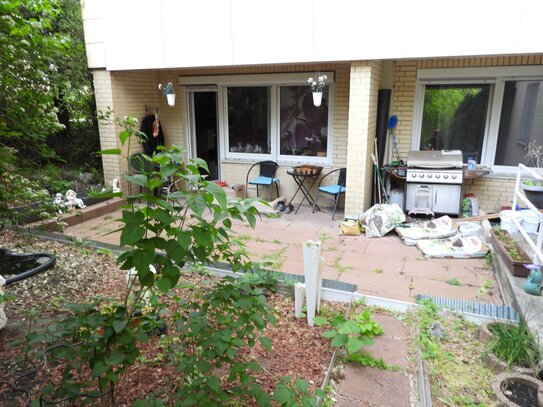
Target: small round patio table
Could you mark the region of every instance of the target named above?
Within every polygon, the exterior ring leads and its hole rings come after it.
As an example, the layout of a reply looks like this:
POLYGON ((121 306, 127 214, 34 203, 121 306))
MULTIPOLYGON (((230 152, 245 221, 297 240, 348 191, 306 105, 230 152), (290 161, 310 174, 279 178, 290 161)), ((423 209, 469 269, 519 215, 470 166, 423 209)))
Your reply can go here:
MULTIPOLYGON (((292 197, 289 202, 290 205, 300 190, 303 196, 295 212, 297 214, 303 202, 307 200, 308 203, 313 206, 315 203, 313 196, 311 194, 311 190, 319 176, 320 176, 320 172, 316 173, 304 173, 298 172, 294 170, 290 170, 286 173, 292 176, 297 185, 297 189, 292 197)), ((318 206, 316 206, 319 210, 318 206)))

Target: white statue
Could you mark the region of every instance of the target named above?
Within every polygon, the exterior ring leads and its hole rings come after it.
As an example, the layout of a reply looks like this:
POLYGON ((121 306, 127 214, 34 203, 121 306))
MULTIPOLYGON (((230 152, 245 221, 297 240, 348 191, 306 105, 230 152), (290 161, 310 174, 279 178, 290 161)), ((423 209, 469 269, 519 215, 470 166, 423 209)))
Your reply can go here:
POLYGON ((113 193, 117 193, 121 192, 120 188, 119 187, 119 183, 118 179, 114 178, 111 182, 112 190, 113 193))
POLYGON ((61 209, 65 207, 64 199, 63 195, 60 193, 56 193, 55 197, 53 201, 53 205, 57 207, 58 207, 58 213, 61 214, 63 213, 61 209))
MULTIPOLYGON (((0 301, 0 329, 2 329, 7 323, 7 318, 5 314, 4 307, 5 309, 5 301, 0 301)), ((0 275, 0 295, 4 295, 4 288, 6 280, 0 275)))
POLYGON ((82 209, 86 207, 86 206, 83 201, 79 198, 77 198, 77 196, 76 192, 72 190, 68 190, 65 194, 66 202, 65 201, 65 206, 69 209, 77 208, 82 209))

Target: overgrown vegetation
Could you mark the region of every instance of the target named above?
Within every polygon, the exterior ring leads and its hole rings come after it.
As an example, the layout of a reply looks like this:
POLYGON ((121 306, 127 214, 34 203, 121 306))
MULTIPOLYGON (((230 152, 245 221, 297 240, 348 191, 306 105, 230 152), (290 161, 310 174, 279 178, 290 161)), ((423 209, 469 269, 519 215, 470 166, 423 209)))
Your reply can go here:
POLYGON ((485 354, 485 346, 478 339, 478 326, 465 320, 460 316, 449 313, 440 315, 438 309, 431 300, 424 300, 416 312, 409 313, 408 322, 412 335, 411 351, 415 356, 420 348, 426 372, 429 377, 433 402, 435 405, 460 406, 496 406, 491 387, 491 383, 496 374, 484 366, 482 361, 485 354))
POLYGON ((57 177, 41 177, 40 168, 47 163, 70 162, 77 166, 100 167, 101 161, 90 153, 98 149, 98 135, 91 74, 87 67, 84 45, 80 2, 76 0, 37 0, 32 2, 17 0, 0 0, 0 50, 0 173, 0 226, 7 224, 19 224, 21 220, 33 216, 46 217, 54 212, 48 204, 51 200, 46 188, 55 189, 47 182, 59 182, 57 177))
POLYGON ((509 367, 518 366, 532 368, 536 370, 541 357, 539 349, 532 334, 529 332, 525 321, 521 319, 521 322, 517 325, 501 323, 493 323, 488 325, 489 331, 493 334, 493 338, 490 350, 499 358, 507 363, 509 367))

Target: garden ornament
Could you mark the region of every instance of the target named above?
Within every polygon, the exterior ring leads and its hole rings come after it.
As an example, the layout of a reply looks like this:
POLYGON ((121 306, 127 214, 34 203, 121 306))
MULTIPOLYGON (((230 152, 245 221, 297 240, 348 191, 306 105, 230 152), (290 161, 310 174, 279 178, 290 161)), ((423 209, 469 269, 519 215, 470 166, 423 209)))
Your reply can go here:
POLYGON ((119 187, 119 182, 116 178, 111 181, 112 191, 113 193, 117 193, 121 192, 120 188, 119 187))
POLYGON ((543 275, 540 268, 540 265, 533 264, 525 265, 525 267, 531 270, 526 280, 524 287, 525 290, 528 294, 540 296, 542 288, 543 275))
POLYGON ((62 209, 60 209, 65 207, 64 198, 62 194, 57 192, 53 201, 53 205, 57 207, 58 207, 58 213, 61 214, 62 214, 62 209))
POLYGON ((79 198, 77 198, 77 193, 74 191, 70 189, 65 194, 65 196, 66 200, 65 205, 68 209, 72 209, 77 208, 82 209, 86 207, 86 206, 83 201, 79 198))
MULTIPOLYGON (((127 271, 126 276, 126 281, 127 287, 130 293, 128 301, 129 305, 139 304, 143 309, 151 304, 150 303, 152 293, 149 287, 142 287, 138 275, 138 273, 135 267, 134 267, 127 271)), ((149 265, 149 270, 154 274, 156 274, 156 269, 153 265, 149 265)))

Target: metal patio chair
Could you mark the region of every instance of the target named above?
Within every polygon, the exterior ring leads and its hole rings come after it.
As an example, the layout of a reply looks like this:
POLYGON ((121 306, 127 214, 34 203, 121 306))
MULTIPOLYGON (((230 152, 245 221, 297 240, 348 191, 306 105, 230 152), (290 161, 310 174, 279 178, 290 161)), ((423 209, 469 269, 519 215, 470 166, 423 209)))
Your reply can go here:
POLYGON ((257 198, 259 195, 259 188, 263 187, 269 189, 269 201, 273 200, 272 199, 272 195, 273 185, 275 185, 278 198, 279 196, 279 179, 275 177, 276 172, 278 168, 278 164, 273 161, 262 161, 256 163, 250 167, 247 173, 246 179, 245 190, 245 197, 249 196, 248 195, 248 189, 253 189, 257 191, 257 198), (259 168, 259 175, 256 179, 249 180, 252 170, 258 166, 259 168), (248 186, 252 184, 252 187, 248 186))
POLYGON ((341 168, 329 172, 321 178, 317 190, 313 206, 313 214, 317 206, 317 202, 319 197, 324 198, 330 200, 334 202, 334 208, 332 216, 332 220, 334 219, 338 203, 342 194, 345 194, 346 190, 346 168, 341 168), (330 185, 322 186, 324 180, 331 175, 337 173, 338 176, 336 184, 330 185))

